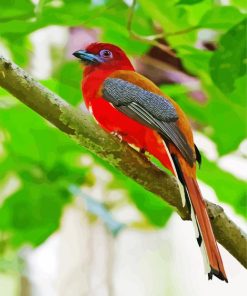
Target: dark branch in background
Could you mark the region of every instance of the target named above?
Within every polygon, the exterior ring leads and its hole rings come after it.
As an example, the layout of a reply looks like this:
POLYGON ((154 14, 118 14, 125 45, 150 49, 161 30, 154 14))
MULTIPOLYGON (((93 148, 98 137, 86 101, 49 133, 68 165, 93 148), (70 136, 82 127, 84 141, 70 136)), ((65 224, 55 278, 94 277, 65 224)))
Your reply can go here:
MULTIPOLYGON (((140 154, 124 143, 120 143, 118 139, 106 133, 94 122, 89 114, 81 111, 72 107, 58 96, 37 82, 18 66, 2 57, 0 57, 0 85, 14 96, 57 127, 64 132, 75 138, 80 144, 92 152, 96 154, 150 191, 156 194, 175 208, 182 219, 190 219, 187 209, 182 207, 181 199, 175 178, 167 174, 156 167, 140 154)), ((247 236, 237 225, 228 218, 221 207, 207 201, 208 210, 215 234, 216 238, 243 266, 247 267, 247 236)))

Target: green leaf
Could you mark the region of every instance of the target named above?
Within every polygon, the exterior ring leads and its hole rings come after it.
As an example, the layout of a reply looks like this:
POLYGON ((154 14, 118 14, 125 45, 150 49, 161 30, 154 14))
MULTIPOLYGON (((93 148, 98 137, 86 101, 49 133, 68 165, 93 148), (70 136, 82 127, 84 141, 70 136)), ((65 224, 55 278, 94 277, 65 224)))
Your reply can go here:
POLYGON ((218 167, 217 163, 210 161, 205 157, 203 156, 202 166, 200 170, 198 170, 198 175, 199 179, 206 183, 214 189, 220 201, 227 203, 233 207, 235 211, 245 217, 246 217, 246 205, 247 191, 247 187, 245 182, 237 178, 231 174, 223 170, 218 167))
POLYGON ((232 103, 237 104, 240 106, 244 107, 246 104, 247 88, 246 90, 247 80, 247 75, 245 75, 235 80, 235 89, 227 96, 229 100, 231 100, 232 103))
POLYGON ((32 46, 27 37, 28 36, 17 34, 10 34, 4 36, 4 41, 5 45, 9 48, 12 55, 12 60, 16 63, 22 67, 26 67, 29 61, 30 56, 30 52, 32 52, 32 46))
POLYGON ((92 12, 92 16, 94 12, 91 8, 91 4, 89 0, 82 0, 84 1, 77 0, 72 1, 65 1, 61 2, 61 5, 53 5, 53 2, 49 2, 44 4, 40 9, 38 17, 38 21, 40 24, 40 26, 51 25, 61 25, 74 26, 78 26, 84 22, 92 12))
POLYGON ((207 11, 203 16, 199 23, 199 26, 203 28, 222 29, 228 29, 239 22, 244 18, 244 15, 236 8, 232 6, 224 6, 220 7, 215 7, 207 11))
POLYGON ((208 83, 204 82, 205 91, 208 95, 208 102, 205 106, 205 111, 207 115, 208 123, 211 128, 204 132, 217 144, 218 151, 221 155, 226 154, 233 151, 237 149, 240 144, 246 136, 245 121, 246 123, 246 114, 244 106, 240 106, 233 101, 229 100, 228 96, 222 93, 213 83, 208 81, 208 83))
POLYGON ((245 19, 232 28, 222 36, 219 42, 219 48, 213 55, 210 61, 210 74, 212 79, 219 88, 225 93, 229 93, 233 91, 235 87, 235 83, 236 79, 242 76, 246 73, 246 63, 247 59, 246 55, 247 51, 247 47, 245 38, 244 38, 246 31, 246 19, 245 19))
POLYGON ((231 4, 239 8, 243 11, 246 12, 247 7, 246 5, 246 1, 244 0, 231 0, 231 4))
POLYGON ((179 58, 181 58, 183 66, 188 70, 188 72, 197 76, 205 75, 209 70, 209 62, 212 55, 212 52, 206 50, 198 49, 189 45, 184 45, 177 48, 179 58))
POLYGON ((20 157, 26 158, 27 161, 31 162, 36 161, 46 167, 50 167, 61 157, 61 153, 65 153, 68 151, 84 151, 79 146, 65 135, 56 129, 48 125, 46 121, 33 111, 22 105, 18 105, 10 109, 1 109, 0 127, 6 134, 6 140, 4 145, 11 156, 14 160, 20 157))
MULTIPOLYGON (((28 34, 40 28, 45 27, 50 25, 73 26, 79 26, 89 19, 91 19, 91 16, 98 13, 103 6, 95 6, 91 4, 91 1, 87 0, 82 1, 80 0, 68 1, 64 1, 60 0, 58 5, 52 1, 40 1, 38 6, 36 15, 31 16, 30 18, 25 16, 19 18, 11 17, 0 23, 0 31, 4 36, 8 36, 10 34, 18 33, 18 35, 23 34, 28 34)), ((21 6, 22 1, 17 1, 21 6)))
POLYGON ((59 95, 71 104, 76 105, 83 101, 81 87, 82 74, 82 70, 80 64, 76 61, 77 62, 68 62, 64 63, 57 69, 53 75, 53 78, 42 82, 44 85, 59 95))
POLYGON ((89 167, 81 167, 78 160, 84 150, 65 135, 49 125, 36 114, 24 106, 17 105, 11 108, 1 110, 0 125, 2 131, 4 131, 4 140, 3 144, 6 154, 0 161, 0 175, 1 179, 11 173, 18 177, 21 183, 21 188, 5 200, 0 210, 0 229, 9 235, 14 246, 19 246, 26 243, 36 246, 40 244, 45 240, 58 228, 63 207, 71 200, 68 190, 69 184, 76 184, 81 185, 87 182, 87 177, 90 171, 89 167))
POLYGON ((63 206, 70 201, 69 194, 63 188, 59 187, 52 183, 49 184, 45 183, 24 182, 22 188, 6 200, 0 210, 0 230, 9 234, 12 244, 17 247, 25 243, 29 243, 36 246, 43 242, 59 227, 60 219, 62 212, 63 206))
POLYGON ((18 35, 31 33, 31 32, 39 28, 38 24, 35 21, 31 20, 25 20, 11 19, 10 21, 4 22, 0 22, 0 31, 3 36, 9 36, 12 34, 18 33, 18 35))
POLYGON ((14 19, 26 19, 32 17, 34 14, 34 4, 29 0, 23 0, 19 1, 11 0, 1 0, 0 5, 0 11, 2 12, 0 15, 0 22, 7 21, 14 19))

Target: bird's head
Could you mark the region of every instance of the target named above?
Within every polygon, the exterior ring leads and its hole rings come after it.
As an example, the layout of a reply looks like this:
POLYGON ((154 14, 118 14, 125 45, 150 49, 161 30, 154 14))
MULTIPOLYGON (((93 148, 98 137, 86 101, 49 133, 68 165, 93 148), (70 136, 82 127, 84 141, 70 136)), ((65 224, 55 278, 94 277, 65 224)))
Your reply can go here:
POLYGON ((92 43, 83 50, 79 50, 73 53, 73 55, 81 60, 85 66, 85 74, 90 73, 95 70, 100 69, 107 71, 116 70, 133 70, 133 67, 130 61, 122 49, 112 44, 106 43, 92 43))

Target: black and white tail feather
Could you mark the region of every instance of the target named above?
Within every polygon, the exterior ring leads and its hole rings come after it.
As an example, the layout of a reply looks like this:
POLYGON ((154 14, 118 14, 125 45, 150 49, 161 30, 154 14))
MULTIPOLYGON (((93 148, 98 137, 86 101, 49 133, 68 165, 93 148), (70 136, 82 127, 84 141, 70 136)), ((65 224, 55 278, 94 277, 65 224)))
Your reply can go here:
MULTIPOLYGON (((187 206, 190 212, 191 218, 194 228, 196 239, 201 251, 203 259, 205 274, 208 274, 208 279, 212 279, 213 274, 214 275, 221 279, 226 281, 227 283, 227 279, 212 268, 210 265, 209 259, 206 248, 199 222, 194 210, 189 192, 178 160, 176 156, 176 155, 170 153, 168 148, 165 142, 164 141, 164 146, 170 161, 177 180, 178 185, 181 196, 183 206, 187 206)), ((200 166, 201 162, 201 158, 200 153, 196 146, 195 145, 196 153, 196 157, 199 164, 200 166)))

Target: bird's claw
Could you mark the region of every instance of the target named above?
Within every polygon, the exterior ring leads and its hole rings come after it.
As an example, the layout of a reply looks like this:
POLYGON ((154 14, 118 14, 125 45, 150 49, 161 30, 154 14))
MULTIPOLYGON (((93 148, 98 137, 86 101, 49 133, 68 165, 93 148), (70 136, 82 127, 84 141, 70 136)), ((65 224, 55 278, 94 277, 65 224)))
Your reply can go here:
POLYGON ((121 143, 123 140, 123 138, 121 134, 115 131, 111 132, 112 135, 117 137, 120 141, 121 143))
POLYGON ((140 153, 145 155, 146 150, 143 148, 139 148, 139 151, 140 153))

